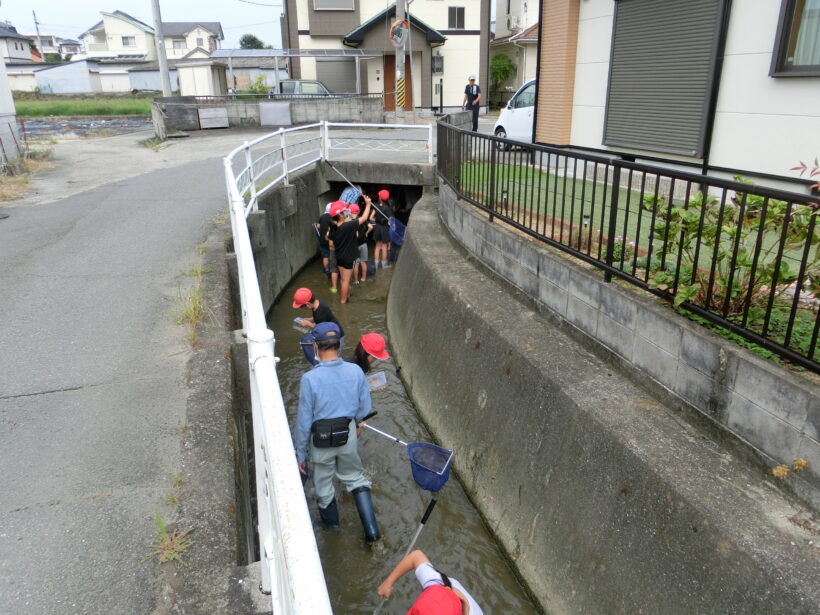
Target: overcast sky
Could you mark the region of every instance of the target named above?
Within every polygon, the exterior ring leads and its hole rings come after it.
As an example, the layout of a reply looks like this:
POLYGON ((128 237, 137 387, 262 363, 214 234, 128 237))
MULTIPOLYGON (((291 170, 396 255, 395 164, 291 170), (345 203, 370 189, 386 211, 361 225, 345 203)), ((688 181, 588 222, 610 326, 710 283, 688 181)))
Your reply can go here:
MULTIPOLYGON (((41 32, 74 39, 101 19, 100 11, 111 12, 117 9, 153 26, 151 0, 0 0, 0 21, 8 21, 22 33, 30 34, 35 32, 32 10, 36 12, 41 32)), ((280 47, 280 34, 279 17, 281 13, 282 0, 253 0, 254 4, 240 0, 200 0, 193 2, 182 0, 160 0, 163 21, 206 21, 221 22, 225 38, 221 46, 225 48, 236 48, 240 37, 246 33, 253 33, 267 44, 280 47)))

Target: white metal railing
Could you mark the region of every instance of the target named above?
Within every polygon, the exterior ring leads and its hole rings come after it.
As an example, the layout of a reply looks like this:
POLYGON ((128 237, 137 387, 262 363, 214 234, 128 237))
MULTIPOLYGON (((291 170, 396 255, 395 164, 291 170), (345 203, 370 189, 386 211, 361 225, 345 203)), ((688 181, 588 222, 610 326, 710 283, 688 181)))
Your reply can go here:
POLYGON ((350 149, 351 138, 368 139, 367 152, 412 151, 391 149, 387 134, 398 129, 401 140, 414 131, 425 130, 427 140, 415 139, 416 153, 423 153, 426 162, 432 162, 432 126, 321 123, 290 129, 281 129, 238 147, 223 159, 240 291, 243 333, 247 339, 255 455, 258 526, 261 561, 261 591, 271 595, 272 612, 278 615, 328 615, 332 612, 307 505, 301 483, 286 413, 277 376, 274 333, 267 326, 246 220, 248 214, 258 208, 258 198, 280 183, 288 184, 290 173, 327 158, 336 149, 350 149))

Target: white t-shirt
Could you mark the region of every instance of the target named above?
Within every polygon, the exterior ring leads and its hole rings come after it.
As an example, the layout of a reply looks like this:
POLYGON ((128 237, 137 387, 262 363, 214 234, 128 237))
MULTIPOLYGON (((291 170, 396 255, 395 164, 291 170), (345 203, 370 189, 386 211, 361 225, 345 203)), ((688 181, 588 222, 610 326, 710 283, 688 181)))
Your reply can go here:
MULTIPOLYGON (((441 575, 433 566, 430 562, 426 562, 415 568, 415 575, 423 590, 434 585, 444 585, 441 575)), ((453 588, 457 589, 467 598, 469 605, 469 611, 470 615, 484 615, 481 609, 472 597, 458 580, 448 575, 453 588)))

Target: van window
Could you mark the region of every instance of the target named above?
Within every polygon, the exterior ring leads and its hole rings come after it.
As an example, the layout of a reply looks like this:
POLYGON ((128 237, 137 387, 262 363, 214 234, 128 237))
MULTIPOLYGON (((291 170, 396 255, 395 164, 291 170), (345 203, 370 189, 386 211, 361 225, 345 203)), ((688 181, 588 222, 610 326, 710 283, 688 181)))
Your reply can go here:
POLYGON ((291 94, 295 92, 296 88, 296 82, 292 81, 285 81, 280 83, 282 93, 291 94))
POLYGON ((521 91, 514 99, 512 107, 517 108, 532 106, 534 105, 535 97, 535 83, 532 83, 521 91))
POLYGON ((326 93, 326 90, 319 83, 313 82, 302 82, 302 93, 307 94, 322 95, 326 93))

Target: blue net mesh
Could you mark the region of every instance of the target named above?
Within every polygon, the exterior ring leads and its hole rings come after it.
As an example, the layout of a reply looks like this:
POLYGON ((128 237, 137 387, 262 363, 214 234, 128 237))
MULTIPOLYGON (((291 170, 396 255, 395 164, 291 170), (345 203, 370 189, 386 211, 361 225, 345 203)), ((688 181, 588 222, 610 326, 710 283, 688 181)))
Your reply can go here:
POLYGON ((422 489, 433 492, 439 491, 448 480, 450 471, 450 462, 453 452, 449 450, 430 443, 419 442, 408 444, 407 450, 411 465, 412 474, 415 481, 422 489))

